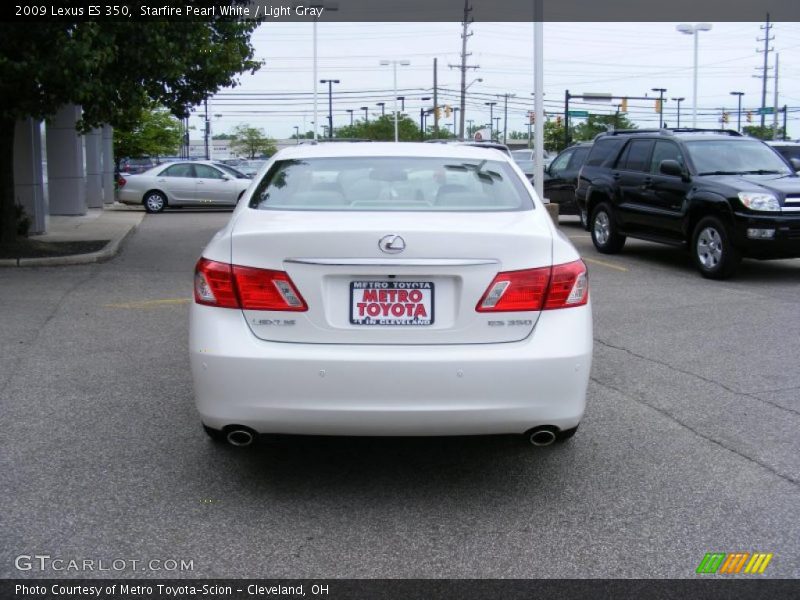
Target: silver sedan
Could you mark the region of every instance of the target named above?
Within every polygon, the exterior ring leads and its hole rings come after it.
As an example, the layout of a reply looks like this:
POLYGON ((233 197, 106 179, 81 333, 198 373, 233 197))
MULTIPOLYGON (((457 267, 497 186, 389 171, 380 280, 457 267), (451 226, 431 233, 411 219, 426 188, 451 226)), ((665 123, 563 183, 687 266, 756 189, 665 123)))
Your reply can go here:
POLYGON ((140 174, 119 176, 117 201, 127 204, 142 205, 148 213, 162 212, 167 206, 227 206, 234 207, 252 181, 231 167, 210 161, 182 161, 157 166, 140 174))

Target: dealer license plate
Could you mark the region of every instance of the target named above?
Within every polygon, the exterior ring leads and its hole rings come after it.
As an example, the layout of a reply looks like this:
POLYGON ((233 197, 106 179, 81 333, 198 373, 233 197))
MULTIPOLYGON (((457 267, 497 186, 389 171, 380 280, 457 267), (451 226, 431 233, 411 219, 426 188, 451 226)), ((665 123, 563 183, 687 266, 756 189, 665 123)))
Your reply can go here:
POLYGON ((434 283, 419 281, 351 281, 350 286, 350 322, 355 325, 380 326, 426 326, 434 323, 434 283))

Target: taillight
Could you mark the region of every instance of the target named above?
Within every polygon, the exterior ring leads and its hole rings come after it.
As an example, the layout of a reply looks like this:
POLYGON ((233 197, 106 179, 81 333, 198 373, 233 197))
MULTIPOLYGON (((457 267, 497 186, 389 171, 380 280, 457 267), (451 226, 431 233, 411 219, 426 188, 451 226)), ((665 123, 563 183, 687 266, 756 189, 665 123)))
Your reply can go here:
POLYGON ((579 260, 571 263, 539 268, 499 273, 491 283, 476 307, 477 312, 486 312, 539 311, 585 305, 588 301, 588 282, 586 268, 583 261, 579 260))
POLYGON ((544 310, 565 308, 585 305, 588 301, 589 291, 587 269, 582 260, 553 266, 548 295, 543 308, 544 310))
POLYGON ((198 261, 195 271, 195 301, 200 304, 229 308, 239 308, 247 310, 305 311, 308 307, 286 272, 231 265, 202 258, 198 261))
POLYGON ((228 308, 239 308, 240 305, 235 290, 231 265, 202 258, 198 261, 195 270, 194 293, 196 303, 228 308))
POLYGON ((120 176, 119 175, 117 182, 119 188, 121 188, 125 186, 127 182, 127 181, 124 177, 120 176))
POLYGON ((307 311, 307 305, 285 272, 247 267, 233 266, 234 277, 242 308, 249 310, 303 311, 307 311))
POLYGON ((551 267, 540 268, 498 273, 475 308, 479 312, 537 311, 541 310, 550 277, 551 267))

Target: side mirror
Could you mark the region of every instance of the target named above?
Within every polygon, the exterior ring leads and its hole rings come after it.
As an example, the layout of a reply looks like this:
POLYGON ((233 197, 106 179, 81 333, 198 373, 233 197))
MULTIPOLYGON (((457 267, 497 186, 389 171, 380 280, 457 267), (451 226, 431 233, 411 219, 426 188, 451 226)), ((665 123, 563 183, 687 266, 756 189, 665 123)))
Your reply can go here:
POLYGON ((229 175, 225 174, 221 176, 224 181, 230 181, 231 179, 231 177, 229 175))
POLYGON ((684 177, 685 173, 682 167, 678 161, 670 159, 666 159, 661 161, 659 165, 659 172, 662 174, 671 176, 684 177))
POLYGON ((796 172, 800 172, 800 159, 796 158, 792 158, 791 157, 790 162, 793 168, 796 172))

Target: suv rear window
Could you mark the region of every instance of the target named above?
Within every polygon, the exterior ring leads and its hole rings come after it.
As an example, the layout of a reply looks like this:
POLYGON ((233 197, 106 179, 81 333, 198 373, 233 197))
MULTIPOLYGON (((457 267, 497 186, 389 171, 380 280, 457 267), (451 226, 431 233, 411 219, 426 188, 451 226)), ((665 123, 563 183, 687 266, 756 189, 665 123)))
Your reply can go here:
POLYGON ((588 157, 585 163, 586 166, 596 166, 609 165, 616 157, 625 140, 617 137, 604 137, 595 141, 592 147, 588 157))
POLYGON ((392 211, 514 211, 533 209, 533 203, 523 183, 510 165, 501 161, 454 158, 388 157, 336 157, 286 160, 276 162, 262 178, 252 196, 250 207, 262 210, 392 211))

